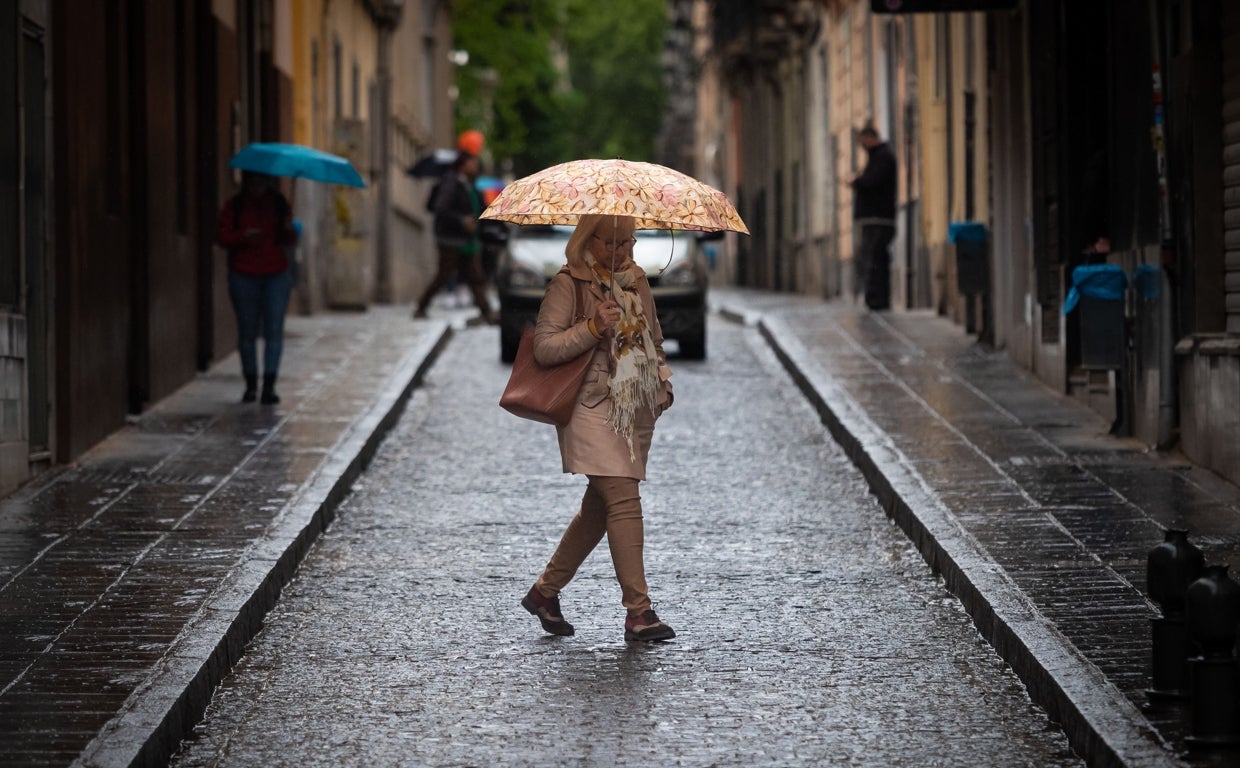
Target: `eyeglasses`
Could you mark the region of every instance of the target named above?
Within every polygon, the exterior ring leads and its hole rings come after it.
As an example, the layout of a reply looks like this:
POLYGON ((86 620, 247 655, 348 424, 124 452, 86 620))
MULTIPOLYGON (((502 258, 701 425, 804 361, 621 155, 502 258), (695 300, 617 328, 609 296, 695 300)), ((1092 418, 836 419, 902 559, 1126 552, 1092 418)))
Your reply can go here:
POLYGON ((605 245, 610 246, 614 244, 615 248, 632 247, 637 241, 636 237, 630 237, 626 239, 614 241, 596 234, 591 237, 597 239, 605 245))

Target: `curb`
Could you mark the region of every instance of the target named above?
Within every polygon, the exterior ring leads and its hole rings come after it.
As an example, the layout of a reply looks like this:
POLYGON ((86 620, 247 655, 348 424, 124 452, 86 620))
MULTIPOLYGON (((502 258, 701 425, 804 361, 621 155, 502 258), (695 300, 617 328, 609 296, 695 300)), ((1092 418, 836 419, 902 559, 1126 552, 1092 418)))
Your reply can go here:
POLYGON ((963 529, 930 486, 838 381, 824 371, 783 321, 747 310, 721 306, 717 312, 726 319, 756 327, 816 411, 832 436, 859 470, 889 516, 900 526, 933 570, 943 577, 946 588, 961 601, 979 631, 1023 681, 1032 700, 1063 728, 1073 749, 1093 767, 1183 766, 1138 709, 1043 616, 984 549, 963 529))
POLYGON ((240 564, 219 586, 183 630, 156 667, 72 764, 76 766, 165 766, 202 716, 216 689, 242 655, 317 538, 334 520, 339 503, 347 496, 354 481, 372 459, 384 437, 399 418, 407 402, 452 335, 452 329, 446 322, 431 323, 425 335, 398 363, 387 384, 368 409, 355 419, 316 471, 263 536, 254 542, 240 564))

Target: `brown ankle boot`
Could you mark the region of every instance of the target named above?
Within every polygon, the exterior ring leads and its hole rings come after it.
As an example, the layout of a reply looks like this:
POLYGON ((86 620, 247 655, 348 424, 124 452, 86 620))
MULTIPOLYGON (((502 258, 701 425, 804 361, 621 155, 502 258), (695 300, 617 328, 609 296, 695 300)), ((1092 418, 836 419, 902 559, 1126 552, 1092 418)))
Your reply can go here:
POLYGON ((575 632, 574 627, 563 618, 560 607, 558 596, 550 598, 543 596, 536 587, 532 587, 527 595, 521 600, 521 604, 529 613, 538 617, 544 630, 550 634, 562 636, 572 636, 575 632))
POLYGON ((672 628, 660 620, 654 610, 649 609, 638 615, 631 615, 626 618, 625 627, 625 641, 660 641, 672 639, 677 635, 672 628))

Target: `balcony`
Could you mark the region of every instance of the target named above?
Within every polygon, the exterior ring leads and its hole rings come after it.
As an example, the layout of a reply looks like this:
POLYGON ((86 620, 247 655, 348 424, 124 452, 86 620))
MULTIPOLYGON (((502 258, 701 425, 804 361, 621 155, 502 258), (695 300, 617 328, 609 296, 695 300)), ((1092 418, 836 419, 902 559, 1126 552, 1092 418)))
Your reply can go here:
POLYGON ((730 77, 771 67, 784 58, 793 55, 816 37, 825 6, 817 0, 719 0, 714 7, 714 45, 722 60, 724 72, 730 77))

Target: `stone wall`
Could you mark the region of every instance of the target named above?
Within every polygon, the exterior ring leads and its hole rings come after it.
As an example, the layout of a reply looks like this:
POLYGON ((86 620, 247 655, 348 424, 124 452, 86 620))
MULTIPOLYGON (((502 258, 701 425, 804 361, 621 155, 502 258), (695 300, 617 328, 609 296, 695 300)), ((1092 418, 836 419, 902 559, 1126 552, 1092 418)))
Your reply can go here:
POLYGON ((1240 337, 1220 335, 1202 336, 1184 338, 1176 347, 1180 379, 1179 399, 1181 448, 1190 460, 1219 474, 1234 483, 1240 483, 1240 337))

